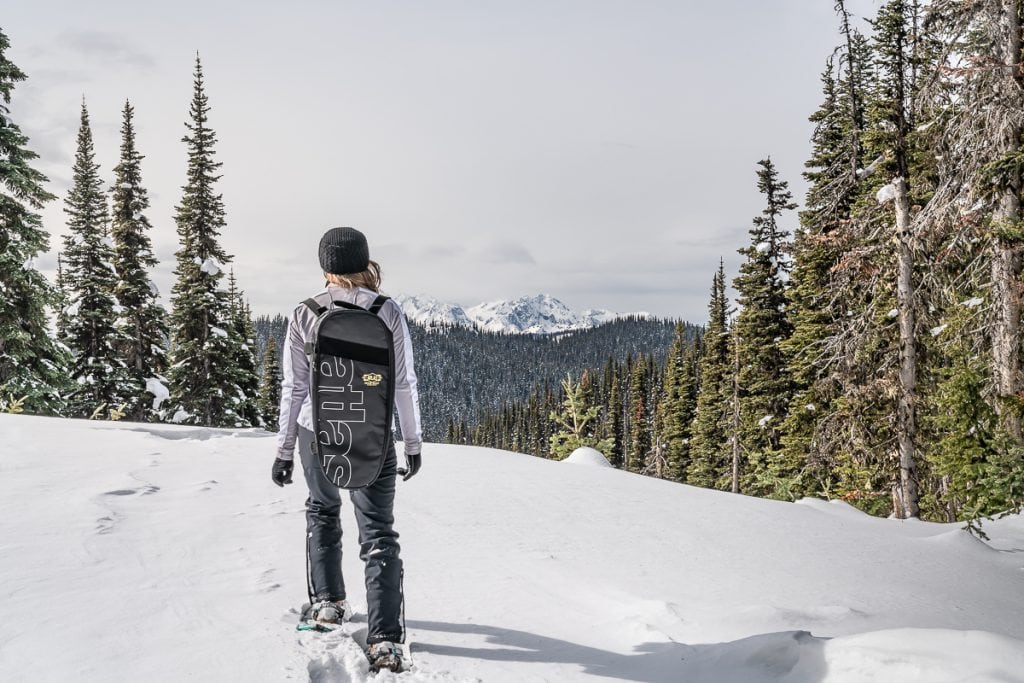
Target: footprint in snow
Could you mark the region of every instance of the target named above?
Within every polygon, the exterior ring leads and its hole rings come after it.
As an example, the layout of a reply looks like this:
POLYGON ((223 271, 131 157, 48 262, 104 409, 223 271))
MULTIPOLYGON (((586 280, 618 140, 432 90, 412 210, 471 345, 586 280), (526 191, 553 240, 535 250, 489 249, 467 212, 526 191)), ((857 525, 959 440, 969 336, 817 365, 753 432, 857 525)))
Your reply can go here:
POLYGON ((118 489, 106 492, 103 494, 109 496, 120 496, 143 495, 151 495, 160 491, 160 487, 155 485, 146 485, 135 489, 118 489))

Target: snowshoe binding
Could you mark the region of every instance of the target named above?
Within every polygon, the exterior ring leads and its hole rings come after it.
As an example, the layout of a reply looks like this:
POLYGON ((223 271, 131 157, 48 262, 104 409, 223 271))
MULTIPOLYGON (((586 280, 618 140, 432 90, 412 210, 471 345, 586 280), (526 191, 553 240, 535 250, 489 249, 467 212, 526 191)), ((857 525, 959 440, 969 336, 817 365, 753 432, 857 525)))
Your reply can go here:
POLYGON ((339 624, 348 619, 350 615, 350 607, 345 599, 338 601, 321 600, 310 605, 309 612, 309 620, 323 624, 339 624))
POLYGON ((386 670, 394 672, 400 672, 404 670, 405 666, 404 653, 400 645, 389 641, 383 641, 369 645, 367 652, 371 672, 377 673, 382 670, 386 670))
POLYGON ((351 608, 346 600, 335 601, 321 600, 311 604, 302 612, 297 630, 302 631, 312 631, 327 632, 339 627, 351 617, 351 608))

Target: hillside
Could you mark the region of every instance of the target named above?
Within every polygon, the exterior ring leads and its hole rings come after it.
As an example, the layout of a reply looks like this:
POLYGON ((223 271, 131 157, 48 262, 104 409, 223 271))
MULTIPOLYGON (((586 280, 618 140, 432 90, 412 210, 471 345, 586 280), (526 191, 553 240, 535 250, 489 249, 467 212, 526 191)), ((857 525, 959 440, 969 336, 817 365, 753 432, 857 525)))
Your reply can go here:
MULTIPOLYGON (((422 474, 399 485, 396 514, 406 566, 407 622, 415 669, 397 678, 383 674, 372 681, 685 681, 689 683, 863 681, 1024 681, 1024 520, 1016 516, 986 525, 987 544, 950 525, 870 518, 843 504, 811 500, 798 504, 767 501, 674 484, 606 468, 552 461, 485 449, 427 444, 422 474)), ((341 636, 295 633, 295 611, 305 599, 303 484, 278 489, 268 480, 274 440, 259 429, 242 431, 0 415, 0 613, 0 681, 217 680, 369 680, 357 646, 341 636)), ((354 608, 365 614, 350 505, 342 513, 349 551, 344 562, 354 608)))
MULTIPOLYGON (((525 399, 536 384, 547 382, 556 387, 568 372, 577 378, 584 369, 602 367, 609 357, 623 362, 628 355, 652 354, 661 363, 673 339, 675 321, 643 318, 624 318, 601 324, 595 327, 558 334, 516 334, 488 332, 457 326, 428 328, 414 323, 410 324, 422 414, 424 437, 431 441, 444 441, 449 418, 473 424, 485 408, 497 408, 507 402, 525 399)), ((261 359, 268 335, 274 335, 280 348, 286 329, 286 320, 279 316, 272 319, 264 317, 257 320, 257 348, 261 359)), ((695 338, 699 328, 687 324, 689 338, 695 338)))

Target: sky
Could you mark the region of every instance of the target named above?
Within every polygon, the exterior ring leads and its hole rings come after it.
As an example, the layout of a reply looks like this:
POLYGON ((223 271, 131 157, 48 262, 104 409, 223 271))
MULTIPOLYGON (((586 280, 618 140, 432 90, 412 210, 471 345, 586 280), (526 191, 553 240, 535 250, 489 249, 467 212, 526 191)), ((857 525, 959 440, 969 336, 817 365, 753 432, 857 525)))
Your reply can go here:
MULTIPOLYGON (((42 212, 52 245, 37 267, 52 277, 66 222, 62 209, 70 181, 81 100, 88 105, 101 172, 109 183, 117 161, 122 104, 133 104, 156 255, 161 261, 153 277, 165 298, 171 287, 177 238, 173 217, 186 171, 185 133, 195 56, 201 55, 228 219, 221 240, 255 314, 285 313, 323 285, 317 258, 318 239, 330 226, 349 225, 362 229, 383 269, 385 293, 423 294, 465 305, 547 292, 576 310, 599 308, 703 321, 713 272, 723 257, 730 280, 737 271, 752 219, 763 208, 755 177, 758 160, 770 156, 800 202, 807 187, 801 175, 813 127, 806 119, 820 103, 820 72, 840 37, 832 0, 442 0, 246 2, 180 0, 174 3, 32 1, 7 6, 0 26, 12 43, 6 55, 29 76, 13 93, 11 116, 24 130, 57 199, 42 212)), ((849 0, 848 6, 859 18, 873 14, 878 0, 849 0)), ((796 226, 794 211, 784 218, 784 228, 796 226)))

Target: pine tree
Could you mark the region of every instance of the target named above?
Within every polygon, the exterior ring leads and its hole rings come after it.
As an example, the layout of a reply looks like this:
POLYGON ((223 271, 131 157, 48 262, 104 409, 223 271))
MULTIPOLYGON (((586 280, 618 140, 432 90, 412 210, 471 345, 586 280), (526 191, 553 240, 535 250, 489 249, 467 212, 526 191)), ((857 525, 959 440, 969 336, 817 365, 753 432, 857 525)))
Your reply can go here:
POLYGON ((886 260, 885 272, 892 272, 892 278, 880 285, 893 300, 899 329, 892 342, 899 369, 893 383, 896 387, 895 454, 893 458, 892 494, 894 514, 901 518, 918 517, 919 504, 916 406, 918 402, 917 319, 914 265, 916 241, 912 233, 911 209, 918 178, 912 178, 912 132, 914 125, 913 101, 916 85, 913 78, 916 71, 916 8, 907 0, 889 0, 880 10, 872 24, 877 79, 867 107, 868 126, 865 133, 865 147, 880 159, 879 175, 887 187, 877 195, 879 204, 893 203, 895 217, 896 252, 886 260))
POLYGON ((233 258, 220 246, 218 239, 226 224, 222 196, 214 191, 221 163, 214 160, 216 137, 208 122, 209 105, 204 86, 201 64, 197 56, 188 132, 183 138, 188 150, 187 180, 176 214, 177 230, 181 246, 177 253, 176 280, 172 290, 171 333, 172 337, 170 413, 172 421, 213 426, 234 426, 246 424, 237 400, 241 390, 235 381, 236 344, 230 339, 231 318, 229 297, 219 286, 223 266, 233 258))
MULTIPOLYGON (((278 424, 281 395, 281 373, 276 342, 272 336, 268 341, 262 363, 263 369, 259 395, 258 409, 265 429, 272 432, 277 432, 279 428, 278 424)), ((459 443, 453 438, 454 426, 454 421, 449 418, 449 443, 459 443)))
POLYGON ((239 387, 237 410, 242 419, 238 426, 261 426, 261 412, 258 407, 260 380, 255 357, 255 330, 248 304, 243 299, 243 294, 238 288, 233 269, 229 273, 229 284, 228 293, 230 308, 231 325, 229 338, 234 346, 234 367, 236 374, 232 381, 239 387))
POLYGON ((117 319, 120 312, 114 294, 117 279, 113 263, 114 254, 113 243, 108 234, 108 209, 95 155, 88 111, 83 100, 73 175, 73 185, 64 203, 69 233, 65 236, 63 253, 67 266, 65 277, 71 298, 71 311, 68 319, 67 342, 74 355, 70 378, 79 386, 69 397, 69 412, 76 416, 97 417, 130 402, 136 388, 132 387, 126 367, 118 352, 123 342, 117 330, 117 319))
POLYGON ((967 518, 975 526, 976 520, 1011 510, 1020 510, 1024 504, 1024 463, 1019 448, 1001 428, 1000 417, 986 397, 990 383, 984 357, 971 330, 984 323, 983 297, 977 296, 962 302, 940 332, 950 361, 939 370, 938 388, 932 401, 934 408, 929 413, 932 431, 938 437, 927 448, 929 461, 942 479, 933 500, 924 498, 922 508, 949 521, 967 518))
POLYGON ((1022 408, 1020 269, 1024 238, 1021 228, 1022 164, 1024 157, 1024 79, 1019 68, 1023 35, 1020 0, 978 3, 937 0, 927 5, 928 36, 941 46, 941 55, 931 60, 919 106, 927 120, 917 128, 933 132, 927 151, 938 161, 936 190, 916 220, 925 226, 926 247, 943 258, 934 263, 922 285, 940 323, 932 350, 946 359, 938 368, 935 395, 924 400, 930 411, 922 422, 932 430, 933 442, 925 444, 926 458, 939 477, 934 503, 925 495, 921 511, 936 508, 949 517, 974 519, 1000 509, 1019 507, 1024 487, 1024 449, 1020 432, 1022 408))
POLYGON ((611 445, 609 459, 612 466, 621 469, 625 468, 623 425, 623 402, 619 368, 617 363, 613 370, 610 388, 608 408, 608 428, 611 445))
POLYGON ((52 287, 34 265, 35 257, 49 249, 49 234, 43 230, 39 211, 54 197, 43 188, 47 178, 30 164, 39 156, 27 147, 28 139, 10 117, 9 107, 16 84, 26 79, 26 75, 4 55, 10 46, 7 36, 0 30, 0 160, 0 218, 0 410, 12 409, 16 402, 24 412, 54 414, 62 409, 62 391, 67 389, 65 375, 68 357, 53 341, 48 333, 45 307, 55 296, 52 287))
POLYGON ((687 472, 688 483, 709 488, 729 489, 730 473, 727 422, 728 401, 731 394, 731 371, 727 316, 728 303, 725 293, 724 263, 720 262, 719 268, 713 279, 711 298, 709 304, 709 319, 702 338, 702 350, 699 365, 700 382, 694 419, 691 427, 690 462, 687 472))
POLYGON ((689 465, 689 450, 690 430, 696 406, 696 359, 693 345, 687 340, 685 327, 681 323, 676 326, 676 336, 666 359, 661 400, 657 404, 657 415, 656 422, 660 425, 658 431, 664 446, 665 476, 676 481, 685 481, 686 470, 689 465))
POLYGON ((562 460, 579 447, 590 447, 601 451, 607 458, 610 454, 612 445, 609 439, 598 440, 593 434, 594 424, 599 412, 598 406, 589 404, 586 387, 583 381, 574 384, 570 375, 561 383, 564 397, 561 411, 553 411, 549 417, 560 428, 551 437, 551 459, 562 460))
POLYGON ((131 395, 126 411, 129 419, 147 421, 155 419, 158 414, 144 390, 149 380, 165 381, 162 376, 167 371, 167 313, 158 301, 158 291, 150 278, 150 273, 157 263, 148 233, 152 226, 144 213, 149 207, 148 193, 142 184, 141 161, 144 157, 136 148, 132 106, 126 101, 123 111, 119 165, 114 168, 115 180, 112 189, 112 222, 111 231, 114 243, 114 263, 118 278, 115 293, 122 310, 120 321, 120 335, 125 341, 120 353, 126 364, 135 392, 131 395))
POLYGON ((750 233, 751 245, 739 251, 745 258, 733 283, 741 307, 735 323, 737 339, 740 427, 739 442, 746 465, 741 488, 745 492, 763 496, 775 489, 771 465, 778 460, 781 443, 780 425, 791 397, 792 386, 780 344, 791 335, 792 328, 786 314, 785 280, 789 270, 787 232, 778 225, 782 212, 795 208, 787 182, 778 180, 778 174, 770 159, 759 161, 758 189, 766 197, 766 206, 761 215, 755 218, 750 233))
POLYGON ((625 469, 632 472, 642 472, 645 468, 647 459, 652 447, 651 430, 649 423, 649 401, 648 392, 650 379, 646 362, 643 357, 638 357, 633 364, 629 377, 629 419, 625 469))
POLYGON ((774 497, 792 500, 811 493, 829 493, 834 485, 834 449, 827 419, 840 392, 837 369, 844 361, 838 339, 845 319, 838 310, 844 297, 833 273, 848 242, 851 212, 863 163, 863 104, 866 96, 865 67, 870 57, 864 37, 849 28, 849 18, 842 3, 838 4, 846 37, 846 52, 837 56, 844 69, 838 68, 830 57, 822 77, 824 101, 810 119, 815 124, 811 154, 804 176, 810 184, 793 245, 793 267, 787 289, 788 316, 793 327, 792 335, 781 343, 795 391, 782 426, 782 450, 769 466, 774 497))
POLYGON ((68 309, 70 305, 70 293, 66 282, 65 271, 62 260, 62 255, 58 251, 57 258, 57 269, 54 296, 53 308, 55 312, 55 325, 58 339, 66 339, 68 334, 69 324, 69 318, 68 309))

